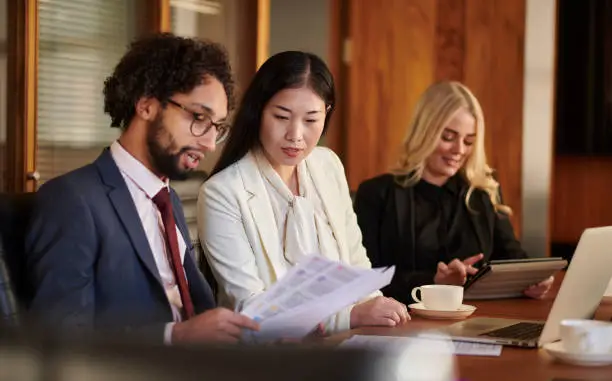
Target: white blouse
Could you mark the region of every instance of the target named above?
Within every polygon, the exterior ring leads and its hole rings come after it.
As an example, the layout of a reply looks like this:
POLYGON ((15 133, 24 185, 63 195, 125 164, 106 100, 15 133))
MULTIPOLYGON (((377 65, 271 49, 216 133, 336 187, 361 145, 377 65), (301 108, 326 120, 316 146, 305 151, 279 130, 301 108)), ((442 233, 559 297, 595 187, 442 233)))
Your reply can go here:
POLYGON ((294 265, 304 256, 321 254, 328 258, 339 259, 339 246, 335 238, 321 199, 306 165, 303 160, 297 167, 299 195, 294 195, 293 193, 272 167, 267 158, 259 151, 255 156, 259 170, 263 178, 268 196, 271 203, 280 239, 279 245, 280 251, 284 254, 285 262, 287 269, 294 265))

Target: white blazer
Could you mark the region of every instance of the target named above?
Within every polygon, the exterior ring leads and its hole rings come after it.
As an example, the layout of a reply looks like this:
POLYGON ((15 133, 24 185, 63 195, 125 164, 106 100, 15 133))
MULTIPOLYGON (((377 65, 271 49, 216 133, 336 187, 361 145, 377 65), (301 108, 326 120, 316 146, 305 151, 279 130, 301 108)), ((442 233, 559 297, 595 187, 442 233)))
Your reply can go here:
MULTIPOLYGON (((279 233, 277 228, 271 203, 253 153, 248 153, 245 157, 207 180, 201 187, 198 198, 198 232, 205 255, 219 284, 219 304, 231 308, 248 303, 250 299, 264 291, 283 276, 287 266, 281 249, 279 233)), ((309 172, 320 197, 338 245, 339 258, 330 258, 355 266, 370 268, 371 264, 362 243, 362 237, 354 211, 342 163, 332 150, 317 146, 305 160, 309 172)), ((326 323, 326 330, 337 331, 349 329, 351 307, 344 309, 326 323)), ((379 290, 369 297, 382 295, 379 290)))

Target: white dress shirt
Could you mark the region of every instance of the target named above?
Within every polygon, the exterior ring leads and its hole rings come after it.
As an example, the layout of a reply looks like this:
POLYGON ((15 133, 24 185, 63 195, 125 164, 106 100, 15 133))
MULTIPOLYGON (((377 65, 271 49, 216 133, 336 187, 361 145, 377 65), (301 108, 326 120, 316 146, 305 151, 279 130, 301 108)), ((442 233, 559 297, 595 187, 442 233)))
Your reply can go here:
MULTIPOLYGON (((152 199, 163 187, 169 187, 168 181, 164 181, 154 174, 120 145, 118 141, 111 143, 110 152, 124 179, 134 202, 148 241, 173 314, 174 322, 181 321, 181 308, 180 295, 170 263, 165 240, 165 232, 161 213, 152 199)), ((183 263, 186 249, 185 241, 180 230, 176 226, 180 258, 183 263)), ((164 333, 164 342, 169 344, 173 323, 168 323, 164 333)))

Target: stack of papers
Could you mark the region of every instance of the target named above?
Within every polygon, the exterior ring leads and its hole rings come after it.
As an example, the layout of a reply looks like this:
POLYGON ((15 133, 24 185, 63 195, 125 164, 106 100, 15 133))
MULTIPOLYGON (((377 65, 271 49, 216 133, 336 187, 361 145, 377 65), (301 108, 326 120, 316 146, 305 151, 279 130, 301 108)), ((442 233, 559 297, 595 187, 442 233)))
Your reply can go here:
POLYGON ((387 285, 391 282, 395 269, 394 267, 374 269, 358 268, 330 260, 318 255, 313 255, 307 257, 288 271, 286 275, 265 292, 257 297, 242 309, 241 313, 260 323, 260 332, 246 331, 244 340, 262 342, 281 339, 297 339, 302 338, 314 330, 318 324, 343 309, 355 303, 387 285))
POLYGON ((423 336, 409 337, 378 336, 360 335, 356 335, 344 341, 341 345, 343 347, 356 347, 395 352, 400 352, 409 347, 413 347, 416 351, 420 347, 425 348, 429 348, 432 340, 445 340, 453 344, 453 354, 458 355, 487 356, 501 356, 502 345, 451 341, 449 337, 441 336, 437 337, 433 335, 424 337, 423 336))

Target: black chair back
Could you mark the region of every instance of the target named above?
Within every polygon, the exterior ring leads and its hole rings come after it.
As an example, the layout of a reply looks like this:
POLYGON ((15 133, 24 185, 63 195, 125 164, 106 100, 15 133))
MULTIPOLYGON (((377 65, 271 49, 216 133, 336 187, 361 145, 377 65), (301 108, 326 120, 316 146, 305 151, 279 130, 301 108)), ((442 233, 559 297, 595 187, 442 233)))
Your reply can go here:
POLYGON ((26 274, 25 241, 26 232, 34 203, 34 193, 26 193, 22 194, 0 194, 0 321, 8 325, 20 325, 20 314, 28 305, 32 295, 26 274))

